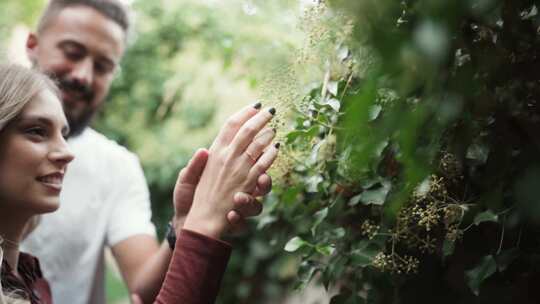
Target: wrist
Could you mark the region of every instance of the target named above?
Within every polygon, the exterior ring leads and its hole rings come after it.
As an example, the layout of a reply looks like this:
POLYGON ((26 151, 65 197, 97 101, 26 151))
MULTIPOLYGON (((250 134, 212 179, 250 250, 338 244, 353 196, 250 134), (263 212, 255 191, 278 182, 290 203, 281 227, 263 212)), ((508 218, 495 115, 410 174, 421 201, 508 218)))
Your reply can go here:
POLYGON ((227 227, 225 219, 222 220, 217 218, 212 220, 208 219, 209 218, 204 219, 204 216, 201 220, 195 216, 189 216, 189 214, 184 223, 183 228, 184 228, 215 239, 220 239, 224 232, 226 231, 227 227))
POLYGON ((185 215, 182 216, 174 216, 172 219, 171 223, 173 228, 176 232, 177 236, 183 227, 187 216, 185 215))

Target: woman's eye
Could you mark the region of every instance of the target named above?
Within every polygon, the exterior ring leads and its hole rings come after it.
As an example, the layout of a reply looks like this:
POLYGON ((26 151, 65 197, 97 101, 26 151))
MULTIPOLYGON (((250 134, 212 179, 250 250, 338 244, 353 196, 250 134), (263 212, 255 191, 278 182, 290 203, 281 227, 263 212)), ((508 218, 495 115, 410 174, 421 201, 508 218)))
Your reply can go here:
POLYGON ((46 135, 46 131, 45 129, 36 127, 37 128, 31 128, 27 130, 26 131, 27 134, 34 136, 45 137, 46 135))

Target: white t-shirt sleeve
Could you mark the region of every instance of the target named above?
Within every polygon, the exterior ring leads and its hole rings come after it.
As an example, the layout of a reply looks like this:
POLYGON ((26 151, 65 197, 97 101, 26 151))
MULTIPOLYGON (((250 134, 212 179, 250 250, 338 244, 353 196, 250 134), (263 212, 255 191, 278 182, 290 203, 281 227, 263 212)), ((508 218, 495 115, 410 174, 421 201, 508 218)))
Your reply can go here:
POLYGON ((125 158, 112 164, 117 174, 110 179, 110 191, 107 200, 112 200, 106 203, 112 208, 108 219, 106 237, 106 242, 107 246, 113 246, 130 237, 141 234, 156 236, 155 227, 151 221, 151 211, 149 191, 143 171, 137 157, 126 151, 125 158))

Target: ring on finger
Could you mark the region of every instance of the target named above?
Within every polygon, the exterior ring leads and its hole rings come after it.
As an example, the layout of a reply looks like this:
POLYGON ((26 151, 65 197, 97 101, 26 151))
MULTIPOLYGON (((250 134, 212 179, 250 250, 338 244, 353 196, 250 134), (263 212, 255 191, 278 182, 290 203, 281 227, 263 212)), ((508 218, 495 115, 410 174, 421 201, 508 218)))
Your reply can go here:
POLYGON ((255 163, 256 162, 258 158, 254 157, 252 154, 251 155, 247 149, 245 152, 245 153, 248 157, 249 158, 255 163))

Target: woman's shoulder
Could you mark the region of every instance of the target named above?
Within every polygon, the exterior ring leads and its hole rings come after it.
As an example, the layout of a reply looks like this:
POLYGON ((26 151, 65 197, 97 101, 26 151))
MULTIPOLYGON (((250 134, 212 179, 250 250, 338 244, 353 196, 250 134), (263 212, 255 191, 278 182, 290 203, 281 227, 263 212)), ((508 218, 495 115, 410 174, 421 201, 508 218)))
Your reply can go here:
POLYGON ((52 300, 50 287, 46 279, 44 278, 38 258, 27 253, 19 252, 18 271, 20 278, 15 276, 7 263, 2 263, 2 286, 8 290, 15 291, 23 298, 27 299, 32 303, 48 304, 52 303, 52 300))
POLYGON ((43 275, 40 264, 38 258, 28 253, 22 252, 20 252, 19 259, 19 271, 23 269, 24 275, 28 275, 32 277, 33 280, 44 277, 43 276, 43 275))

